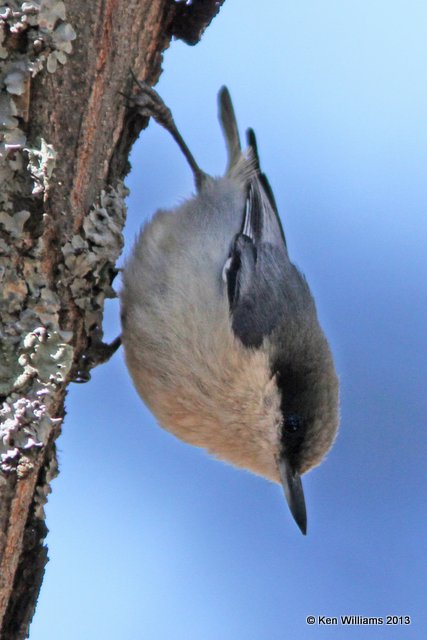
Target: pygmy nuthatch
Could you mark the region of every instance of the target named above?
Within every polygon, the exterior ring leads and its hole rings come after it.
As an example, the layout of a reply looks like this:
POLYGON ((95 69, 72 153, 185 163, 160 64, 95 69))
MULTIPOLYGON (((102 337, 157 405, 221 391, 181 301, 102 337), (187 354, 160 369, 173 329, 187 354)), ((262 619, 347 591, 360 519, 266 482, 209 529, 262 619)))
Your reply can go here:
POLYGON ((122 339, 128 368, 138 392, 162 426, 184 441, 206 449, 217 457, 282 484, 291 511, 302 532, 306 533, 307 517, 300 475, 320 463, 332 444, 338 427, 338 382, 329 346, 318 322, 315 305, 305 278, 289 259, 285 237, 272 191, 266 176, 261 172, 255 136, 250 128, 247 133, 248 149, 242 153, 235 115, 228 90, 224 86, 219 93, 219 115, 228 151, 228 165, 224 178, 212 178, 200 169, 176 127, 171 114, 156 92, 140 82, 138 93, 129 100, 142 116, 152 116, 171 133, 183 152, 194 174, 197 193, 174 210, 159 210, 143 228, 123 271, 122 305, 122 339))

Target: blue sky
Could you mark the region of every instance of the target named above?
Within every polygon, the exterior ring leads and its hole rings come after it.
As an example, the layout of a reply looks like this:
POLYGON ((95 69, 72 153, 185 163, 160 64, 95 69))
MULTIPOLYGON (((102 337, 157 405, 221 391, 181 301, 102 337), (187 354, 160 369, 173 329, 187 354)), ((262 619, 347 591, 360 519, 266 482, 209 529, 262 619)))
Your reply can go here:
MULTIPOLYGON (((119 351, 110 363, 96 370, 90 383, 70 387, 64 431, 58 443, 61 475, 55 480, 47 508, 49 564, 29 640, 239 640, 341 638, 403 640, 426 637, 425 591, 426 579, 426 389, 427 81, 427 6, 425 2, 272 1, 268 3, 228 0, 196 48, 173 42, 164 57, 164 70, 158 88, 200 165, 215 176, 224 172, 225 150, 217 120, 216 94, 222 83, 229 86, 242 132, 251 125, 257 133, 262 164, 269 177, 282 217, 291 257, 306 275, 315 296, 321 321, 330 340, 341 381, 341 429, 336 443, 325 463, 304 478, 309 521, 308 537, 302 537, 292 519, 278 486, 214 460, 161 431, 134 391, 119 351), (306 615, 411 615, 412 626, 348 627, 307 626, 306 615)), ((193 191, 192 176, 170 136, 153 122, 133 149, 125 254, 129 251, 138 228, 157 208, 174 205, 193 191)), ((117 301, 107 304, 105 332, 111 339, 120 331, 117 301)))

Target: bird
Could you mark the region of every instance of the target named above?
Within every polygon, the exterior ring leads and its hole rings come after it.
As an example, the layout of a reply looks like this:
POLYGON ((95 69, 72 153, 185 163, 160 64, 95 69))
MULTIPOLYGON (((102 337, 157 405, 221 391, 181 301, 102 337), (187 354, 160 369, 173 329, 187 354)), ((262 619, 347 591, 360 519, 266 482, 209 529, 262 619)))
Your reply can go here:
POLYGON ((236 117, 229 91, 224 85, 218 93, 219 117, 227 149, 227 165, 224 177, 213 177, 201 170, 175 124, 172 113, 155 90, 146 83, 138 81, 137 91, 128 99, 132 108, 143 117, 153 117, 176 140, 192 171, 197 192, 173 209, 157 211, 142 227, 123 269, 120 295, 123 348, 127 367, 136 389, 161 426, 185 442, 204 449, 217 458, 282 485, 291 513, 302 533, 307 533, 307 514, 301 476, 321 462, 335 440, 339 422, 339 384, 329 344, 319 324, 315 303, 304 274, 290 261, 286 239, 272 188, 261 168, 255 132, 247 129, 247 148, 242 150, 236 117))

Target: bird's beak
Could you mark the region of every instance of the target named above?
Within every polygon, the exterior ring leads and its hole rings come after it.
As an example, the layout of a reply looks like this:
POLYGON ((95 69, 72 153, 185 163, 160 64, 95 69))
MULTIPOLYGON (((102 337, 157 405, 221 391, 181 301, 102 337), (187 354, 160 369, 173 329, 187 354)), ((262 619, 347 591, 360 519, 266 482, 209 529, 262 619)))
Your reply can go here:
POLYGON ((285 458, 281 458, 279 462, 279 468, 282 484, 289 508, 294 518, 302 533, 306 536, 307 528, 307 518, 304 494, 300 475, 292 470, 288 462, 285 458))

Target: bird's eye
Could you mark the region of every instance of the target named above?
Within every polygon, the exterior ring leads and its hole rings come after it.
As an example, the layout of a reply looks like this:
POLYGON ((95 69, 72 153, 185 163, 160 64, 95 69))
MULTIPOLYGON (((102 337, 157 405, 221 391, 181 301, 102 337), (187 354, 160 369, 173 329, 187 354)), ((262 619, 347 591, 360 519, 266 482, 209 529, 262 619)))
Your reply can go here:
POLYGON ((289 433, 295 433, 299 431, 302 425, 302 419, 296 414, 290 414, 285 417, 284 424, 284 426, 285 430, 289 433))

